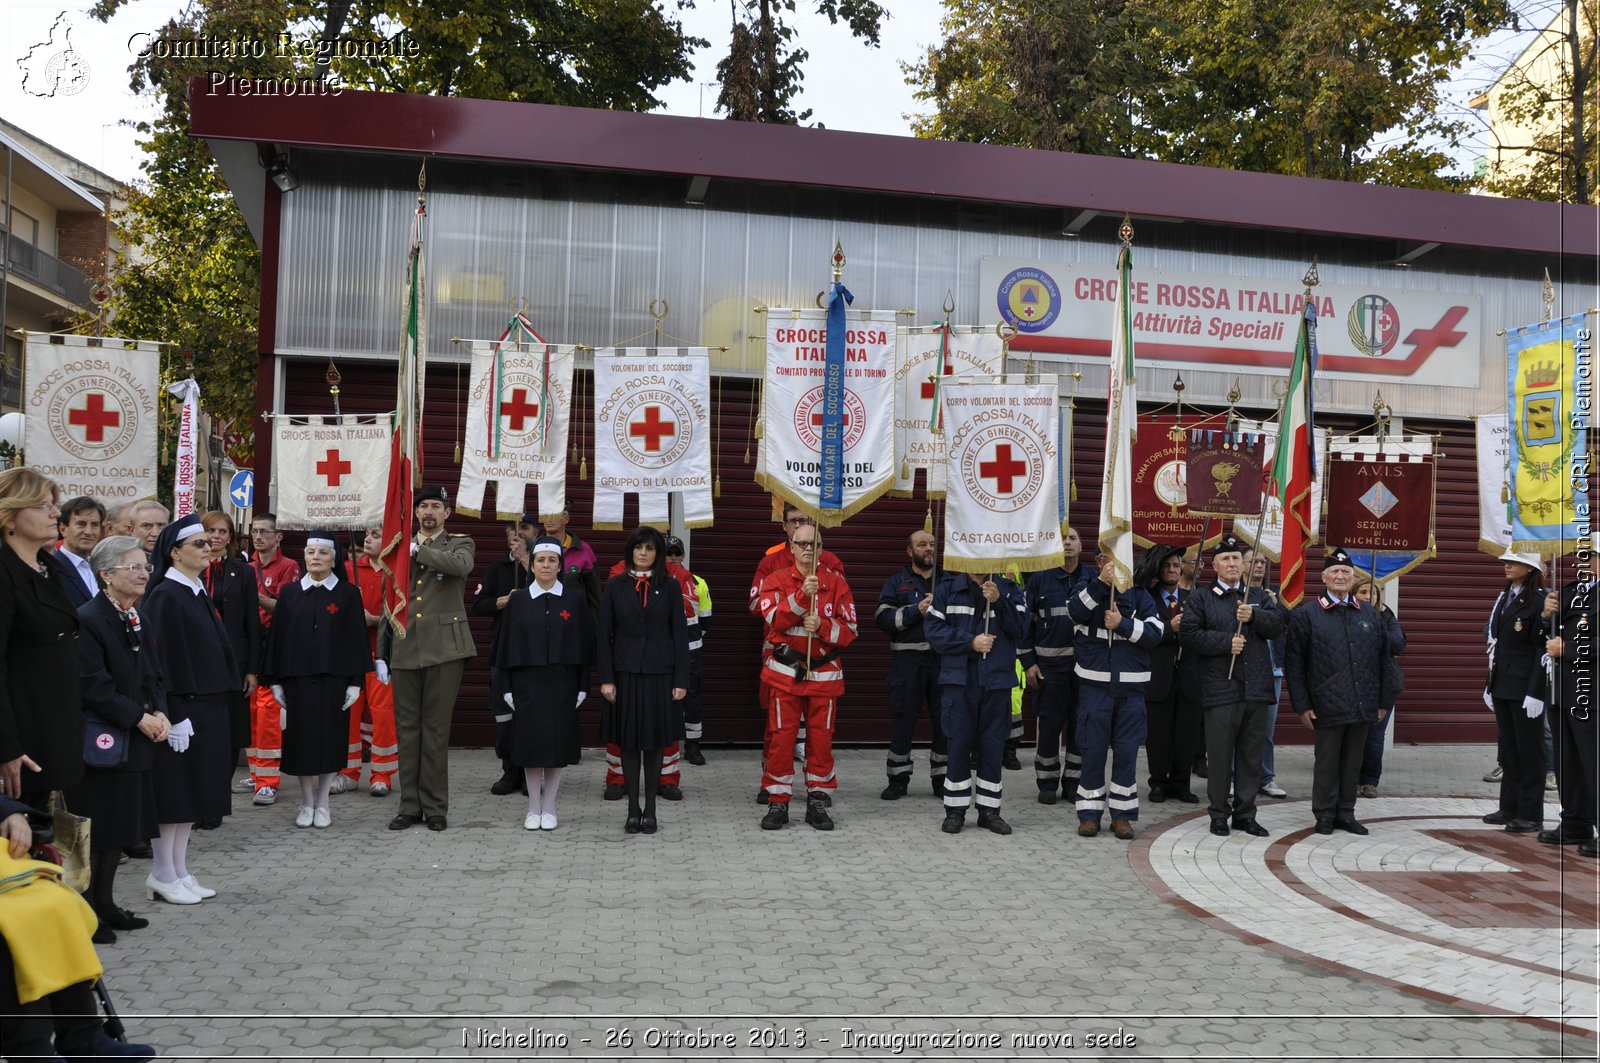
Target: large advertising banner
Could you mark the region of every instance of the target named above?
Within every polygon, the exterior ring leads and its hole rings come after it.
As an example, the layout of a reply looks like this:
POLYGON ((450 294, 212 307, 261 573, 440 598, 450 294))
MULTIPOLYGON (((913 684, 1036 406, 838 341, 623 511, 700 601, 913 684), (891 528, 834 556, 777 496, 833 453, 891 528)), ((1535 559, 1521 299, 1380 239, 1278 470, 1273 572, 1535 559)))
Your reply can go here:
POLYGON ((25 421, 23 447, 28 463, 60 486, 63 498, 88 494, 108 504, 157 496, 157 400, 159 396, 159 343, 99 337, 29 333, 26 340, 25 421))
MULTIPOLYGON (((1209 364, 1244 373, 1281 376, 1290 368, 1304 299, 1303 288, 1294 281, 1177 271, 1143 270, 1131 285, 1134 341, 1141 366, 1183 367, 1209 364)), ((1318 375, 1451 388, 1478 389, 1484 336, 1480 297, 1468 294, 1322 283, 1313 293, 1321 326, 1318 332, 1318 375)), ((1109 357, 1118 279, 1112 261, 1078 264, 986 256, 980 264, 981 320, 990 326, 1007 320, 1018 328, 1012 350, 1109 357)))

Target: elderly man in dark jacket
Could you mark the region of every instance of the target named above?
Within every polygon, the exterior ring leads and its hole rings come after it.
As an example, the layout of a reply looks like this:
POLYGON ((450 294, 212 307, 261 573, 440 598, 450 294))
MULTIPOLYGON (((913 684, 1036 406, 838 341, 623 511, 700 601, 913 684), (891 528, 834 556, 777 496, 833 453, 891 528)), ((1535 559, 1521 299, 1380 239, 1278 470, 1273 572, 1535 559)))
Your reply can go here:
POLYGON ((1349 553, 1337 548, 1325 559, 1321 577, 1326 591, 1315 601, 1306 603, 1290 613, 1285 668, 1292 703, 1305 725, 1316 730, 1312 803, 1317 834, 1330 835, 1335 828, 1363 836, 1369 832, 1354 816, 1359 770, 1369 727, 1377 720, 1380 707, 1386 704, 1385 628, 1375 609, 1350 595, 1356 572, 1349 553))
POLYGON ((1186 657, 1199 657, 1200 693, 1204 712, 1208 764, 1208 798, 1212 833, 1224 837, 1233 829, 1262 838, 1270 833, 1256 821, 1256 808, 1269 710, 1275 700, 1270 642, 1285 629, 1285 617, 1274 596, 1263 588, 1247 586, 1244 580, 1244 546, 1235 536, 1227 535, 1217 544, 1212 558, 1217 580, 1208 590, 1194 592, 1187 600, 1179 636, 1186 657), (1230 803, 1228 763, 1233 763, 1234 795, 1230 803))

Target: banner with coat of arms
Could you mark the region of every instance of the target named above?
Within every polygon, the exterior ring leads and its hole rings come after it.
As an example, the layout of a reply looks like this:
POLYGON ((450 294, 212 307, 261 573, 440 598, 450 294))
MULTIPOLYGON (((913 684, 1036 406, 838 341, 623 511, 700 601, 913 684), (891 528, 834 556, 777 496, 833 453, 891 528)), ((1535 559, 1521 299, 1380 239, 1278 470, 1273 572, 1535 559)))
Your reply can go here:
POLYGON ((1381 569, 1385 579, 1394 578, 1435 556, 1434 528, 1435 476, 1434 449, 1432 436, 1378 438, 1377 435, 1335 437, 1328 444, 1330 460, 1321 466, 1328 509, 1324 537, 1330 544, 1345 548, 1364 569, 1381 569), (1379 559, 1403 561, 1400 566, 1379 566, 1379 559))
POLYGON ((1056 377, 1048 375, 1035 384, 966 383, 950 388, 943 399, 948 447, 946 462, 946 527, 943 564, 949 570, 983 574, 1015 570, 1030 571, 1063 563, 1057 471, 1059 418, 1056 377))
MULTIPOLYGON (((1220 540, 1223 530, 1220 522, 1208 522, 1204 514, 1192 512, 1189 507, 1187 442, 1191 431, 1207 424, 1220 424, 1219 418, 1183 415, 1142 415, 1138 422, 1138 434, 1132 446, 1132 529, 1135 543, 1143 548, 1158 544, 1188 547, 1199 542, 1205 548, 1220 540)), ((1258 478, 1248 489, 1259 494, 1260 483, 1258 478)))
POLYGON ((711 417, 709 352, 706 347, 597 349, 593 358, 596 418, 593 528, 622 529, 625 494, 636 493, 639 499, 639 523, 665 528, 670 522, 670 494, 680 493, 685 526, 692 528, 710 527, 713 515, 710 434, 711 417))
POLYGON ((1538 553, 1549 559, 1567 553, 1574 541, 1590 534, 1587 484, 1589 473, 1588 432, 1593 413, 1592 331, 1585 326, 1586 314, 1575 315, 1507 330, 1508 409, 1510 426, 1509 481, 1510 550, 1538 553))
POLYGON ((559 517, 566 503, 565 486, 576 347, 509 339, 503 341, 472 341, 467 413, 460 482, 455 509, 468 516, 482 516, 486 485, 495 484, 495 518, 514 521, 535 508, 525 505, 527 486, 534 485, 538 492, 536 512, 543 519, 559 517))
POLYGON ((899 329, 900 344, 895 375, 896 398, 895 451, 900 457, 891 494, 901 498, 913 496, 917 469, 925 470, 925 489, 930 498, 945 497, 945 436, 943 402, 949 386, 967 376, 986 380, 1003 372, 1004 347, 999 335, 990 327, 932 325, 899 329))
POLYGON ((272 423, 273 442, 272 457, 278 528, 312 530, 320 528, 360 530, 381 526, 388 483, 392 432, 390 415, 350 415, 336 416, 275 416, 272 423))
MULTIPOLYGON (((1283 508, 1281 498, 1275 493, 1266 495, 1263 513, 1259 516, 1234 518, 1230 529, 1239 539, 1260 549, 1261 553, 1276 563, 1280 561, 1283 542, 1283 508)), ((1319 476, 1311 481, 1309 504, 1312 525, 1307 545, 1313 545, 1318 541, 1324 504, 1325 477, 1319 476)), ((1238 430, 1262 435, 1264 451, 1271 454, 1276 446, 1277 424, 1241 419, 1237 426, 1238 430)), ((1318 430, 1311 436, 1316 467, 1320 470, 1325 468, 1328 443, 1326 430, 1318 430)), ((1253 488, 1260 490, 1259 482, 1253 488)))
POLYGON ((23 447, 28 463, 60 486, 63 498, 88 494, 108 504, 157 496, 157 428, 160 344, 156 342, 29 332, 26 336, 25 417, 23 447))
POLYGON ((1232 431, 1225 428, 1190 428, 1186 444, 1186 469, 1185 488, 1188 512, 1193 515, 1228 518, 1260 514, 1262 505, 1262 488, 1265 462, 1264 439, 1259 433, 1232 431))
POLYGON ((762 399, 762 433, 755 478, 760 485, 792 503, 823 526, 835 526, 893 487, 896 468, 894 420, 895 314, 881 311, 849 311, 845 313, 844 362, 839 407, 841 421, 840 446, 833 465, 824 467, 825 366, 828 343, 826 312, 822 310, 774 308, 767 311, 766 363, 762 399), (828 476, 837 476, 838 505, 823 507, 822 499, 828 476))

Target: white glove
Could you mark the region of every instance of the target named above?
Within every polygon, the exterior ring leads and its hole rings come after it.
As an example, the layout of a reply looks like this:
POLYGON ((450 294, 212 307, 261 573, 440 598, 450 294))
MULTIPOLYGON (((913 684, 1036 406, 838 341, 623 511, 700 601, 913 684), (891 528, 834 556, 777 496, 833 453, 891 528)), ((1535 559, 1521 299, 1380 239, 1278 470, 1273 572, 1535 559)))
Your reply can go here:
POLYGON ((506 705, 515 712, 515 705, 512 693, 508 692, 503 695, 503 699, 506 705))
POLYGON ((181 753, 185 752, 189 746, 194 732, 192 721, 186 719, 180 723, 172 726, 169 731, 167 743, 174 752, 181 753))
POLYGON ((358 686, 353 685, 347 687, 345 691, 345 697, 340 710, 347 711, 360 695, 362 689, 358 686))
POLYGON ((279 720, 280 731, 287 729, 287 714, 286 707, 280 707, 279 720))
POLYGON ((418 545, 414 540, 410 544, 410 556, 415 557, 418 551, 418 545))
POLYGON ((1545 706, 1542 700, 1531 695, 1527 695, 1523 701, 1523 706, 1528 718, 1535 719, 1541 716, 1545 710, 1545 706))
POLYGON ((281 685, 271 685, 270 690, 272 695, 277 704, 282 708, 286 707, 286 699, 284 691, 281 685))
POLYGON ((378 680, 381 684, 388 685, 390 682, 390 674, 389 667, 386 661, 378 659, 375 663, 375 673, 378 680))
POLYGON ((1492 711, 1494 708, 1492 696, 1486 688, 1482 695, 1482 699, 1486 707, 1492 711))
POLYGON ((577 695, 575 707, 581 707, 587 697, 587 691, 580 691, 577 695))

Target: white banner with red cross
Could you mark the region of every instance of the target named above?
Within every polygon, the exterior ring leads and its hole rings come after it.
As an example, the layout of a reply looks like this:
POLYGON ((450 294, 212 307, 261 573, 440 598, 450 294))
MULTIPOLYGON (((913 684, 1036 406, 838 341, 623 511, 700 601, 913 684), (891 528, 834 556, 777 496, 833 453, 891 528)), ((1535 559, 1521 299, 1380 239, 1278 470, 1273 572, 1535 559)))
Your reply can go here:
POLYGON ((942 325, 902 327, 895 375, 896 392, 895 451, 899 459, 892 494, 901 497, 913 496, 917 469, 925 470, 924 488, 930 498, 945 496, 945 454, 947 437, 944 428, 943 399, 949 386, 964 377, 986 380, 1003 372, 1004 347, 994 328, 942 325))
POLYGON ((1051 374, 1034 383, 962 382, 947 389, 943 400, 947 441, 944 568, 973 573, 1026 572, 1063 563, 1058 488, 1058 436, 1057 379, 1051 374))
POLYGON ((713 518, 711 448, 710 358, 706 347, 643 348, 597 349, 594 357, 595 433, 595 472, 592 528, 622 529, 625 494, 638 494, 638 523, 664 528, 670 524, 670 495, 680 493, 685 527, 710 527, 713 518))
POLYGON ((157 496, 157 419, 159 394, 159 343, 103 337, 30 333, 26 334, 25 421, 23 448, 27 462, 60 486, 63 499, 88 494, 108 504, 157 496))
POLYGON ((276 498, 278 528, 308 530, 320 528, 362 530, 382 525, 388 480, 391 432, 390 415, 303 416, 273 416, 272 480, 276 498))
POLYGON ((373 529, 384 523, 384 497, 389 489, 390 415, 347 415, 341 416, 275 416, 272 420, 272 484, 277 501, 278 528, 317 528, 373 529))
POLYGON ((495 483, 494 515, 499 520, 515 520, 535 510, 542 519, 557 519, 566 504, 565 491, 576 348, 572 345, 554 345, 509 332, 501 341, 470 341, 471 366, 460 482, 455 509, 466 516, 483 516, 485 486, 495 483), (537 487, 537 507, 526 506, 526 487, 537 487))

